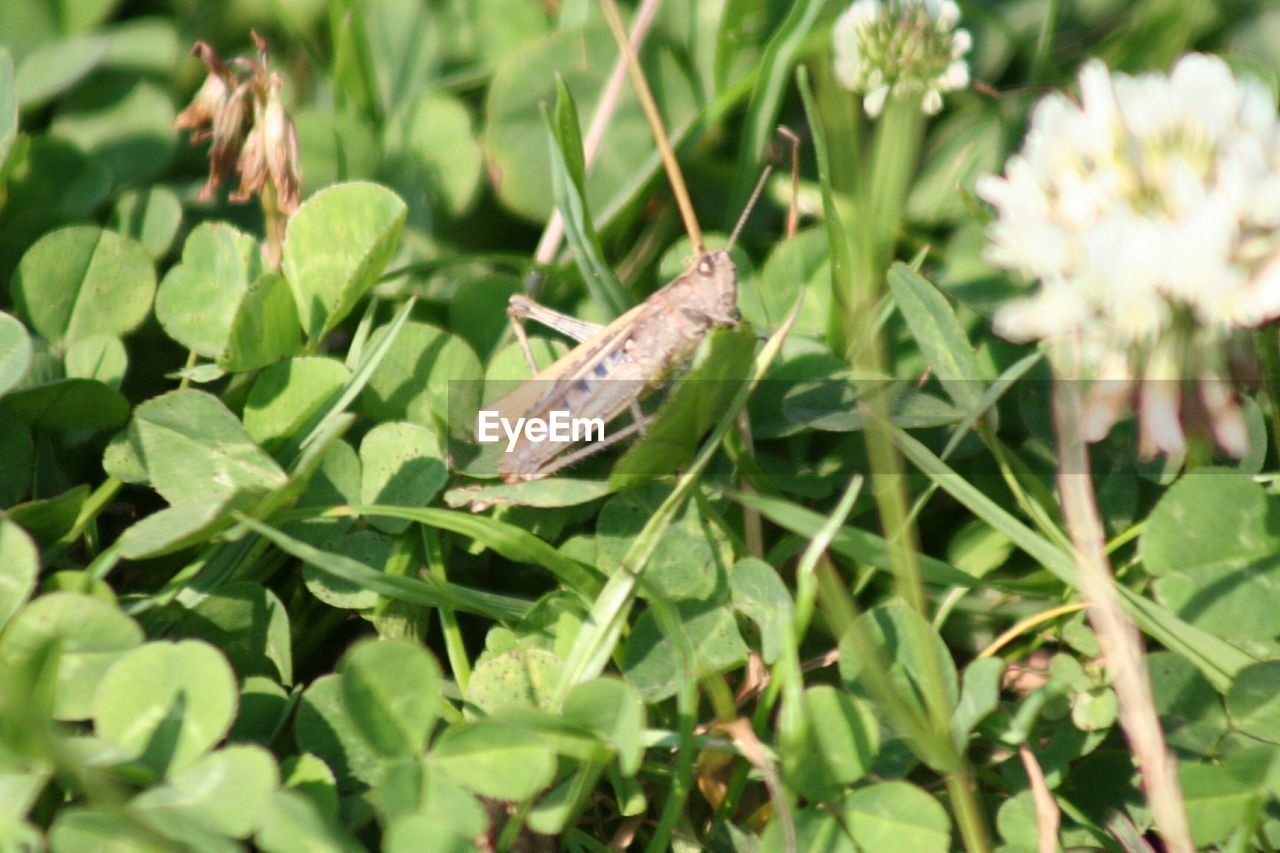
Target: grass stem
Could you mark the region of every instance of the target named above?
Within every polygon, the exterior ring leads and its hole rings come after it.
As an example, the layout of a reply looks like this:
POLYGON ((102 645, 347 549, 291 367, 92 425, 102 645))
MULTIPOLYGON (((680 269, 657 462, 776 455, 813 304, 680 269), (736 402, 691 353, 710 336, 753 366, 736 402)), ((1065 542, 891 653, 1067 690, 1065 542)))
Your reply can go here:
POLYGON ((1069 369, 1054 382, 1054 412, 1059 454, 1058 484, 1069 535, 1073 543, 1079 588, 1089 607, 1088 615, 1103 651, 1119 703, 1119 718, 1138 763, 1146 794, 1157 826, 1170 852, 1185 853, 1194 850, 1182 800, 1176 765, 1165 743, 1154 702, 1140 635, 1128 617, 1118 595, 1105 548, 1105 536, 1095 498, 1087 448, 1079 429, 1083 405, 1080 388, 1070 361, 1061 359, 1069 369))

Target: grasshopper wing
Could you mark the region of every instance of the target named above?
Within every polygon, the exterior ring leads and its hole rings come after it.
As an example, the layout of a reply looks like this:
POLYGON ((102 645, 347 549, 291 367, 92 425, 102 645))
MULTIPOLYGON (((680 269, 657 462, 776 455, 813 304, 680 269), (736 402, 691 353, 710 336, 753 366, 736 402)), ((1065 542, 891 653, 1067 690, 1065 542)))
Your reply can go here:
MULTIPOLYGON (((602 435, 603 426, 628 408, 644 389, 645 383, 641 368, 627 353, 627 345, 636 327, 661 309, 650 303, 642 303, 614 320, 595 337, 586 341, 488 407, 507 423, 523 418, 548 419, 553 412, 566 412, 573 418, 599 420, 602 435)), ((544 465, 565 451, 574 442, 555 440, 533 442, 521 439, 510 453, 504 454, 498 465, 499 473, 507 480, 535 478, 544 465)))
POLYGON ((598 375, 602 364, 606 375, 612 361, 618 358, 636 320, 652 306, 642 303, 615 319, 594 337, 582 343, 528 380, 486 407, 497 411, 501 418, 512 420, 538 414, 564 402, 574 385, 595 371, 598 375))

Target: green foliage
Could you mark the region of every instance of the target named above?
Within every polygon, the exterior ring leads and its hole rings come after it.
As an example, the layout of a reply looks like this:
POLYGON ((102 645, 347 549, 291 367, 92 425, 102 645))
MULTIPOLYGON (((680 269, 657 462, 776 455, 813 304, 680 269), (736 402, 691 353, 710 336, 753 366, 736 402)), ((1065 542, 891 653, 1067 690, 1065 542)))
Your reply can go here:
MULTIPOLYGON (((11 619, 0 643, 0 660, 15 671, 30 665, 56 647, 58 656, 55 682, 51 685, 52 715, 55 719, 82 720, 93 716, 93 703, 96 692, 107 671, 122 657, 142 644, 144 635, 137 623, 119 610, 114 601, 105 601, 78 592, 54 592, 38 597, 11 619)), ((20 579, 22 570, 21 560, 8 564, 20 579)))
POLYGON ((215 648, 200 641, 151 641, 124 653, 106 672, 93 694, 92 715, 95 734, 121 748, 127 755, 164 776, 187 768, 223 738, 232 723, 237 708, 235 675, 224 656, 215 648))
MULTIPOLYGON (((0 2, 0 618, 0 850, 383 850, 560 849, 875 850, 1036 849, 1045 813, 1023 759, 1033 758, 1058 808, 1063 849, 1135 847, 1154 825, 1103 644, 1093 631, 1054 479, 1056 441, 1044 353, 996 337, 989 315, 1020 287, 987 263, 975 180, 1003 167, 1040 92, 1072 85, 1083 45, 1122 69, 1164 68, 1191 47, 1220 54, 1276 91, 1278 13, 1258 3, 962 4, 978 90, 951 92, 937 118, 868 120, 831 71, 833 24, 844 3, 664 4, 639 51, 711 247, 722 247, 766 158, 778 166, 733 248, 741 322, 712 330, 642 403, 642 434, 539 481, 504 483, 466 444, 472 414, 529 375, 504 313, 516 293, 587 323, 609 323, 687 269, 691 252, 633 87, 624 80, 594 157, 583 150, 619 54, 595 2, 537 0, 128 4, 110 0, 0 2), (199 37, 225 58, 254 55, 250 29, 266 38, 304 167, 297 212, 229 199, 240 178, 227 173, 206 190, 208 145, 172 129, 205 72, 186 50, 199 37), (790 148, 765 151, 778 123, 799 134, 799 232, 783 240, 790 148), (565 247, 536 244, 554 209, 564 220, 565 247), (891 444, 902 469, 885 473, 875 441, 891 444)), ((1097 500, 1122 605, 1142 633, 1154 703, 1197 846, 1246 851, 1280 844, 1280 523, 1270 389, 1238 388, 1252 448, 1239 462, 1196 443, 1186 460, 1141 460, 1130 420, 1090 447, 1097 500)), ((533 356, 544 369, 577 344, 528 322, 533 356)))
POLYGON ((315 344, 339 324, 374 283, 393 254, 407 211, 405 204, 392 192, 375 184, 354 182, 326 188, 308 199, 291 221, 285 244, 282 271, 293 292, 300 320, 309 340, 315 344))
POLYGON ((432 728, 439 699, 440 671, 433 658, 418 645, 406 640, 390 640, 382 643, 371 642, 355 647, 345 656, 341 670, 344 703, 367 739, 380 751, 387 755, 413 755, 421 752, 432 728))
POLYGON ((585 167, 579 118, 572 94, 561 77, 557 77, 556 97, 554 118, 547 116, 548 131, 552 138, 549 146, 553 193, 557 207, 565 224, 565 232, 584 280, 603 313, 611 319, 630 307, 631 300, 616 275, 603 258, 603 251, 585 200, 585 167))
MULTIPOLYGON (((522 43, 520 50, 505 54, 495 71, 487 91, 484 112, 487 119, 484 142, 498 198, 519 216, 543 222, 553 207, 552 179, 548 166, 547 136, 539 104, 554 104, 558 74, 584 116, 593 113, 617 57, 616 48, 606 28, 597 20, 585 26, 570 26, 522 43)), ((599 217, 611 214, 657 171, 658 160, 649 131, 633 92, 624 91, 610 127, 609 144, 600 150, 586 185, 586 207, 599 217)), ((654 87, 663 90, 662 113, 673 133, 684 129, 698 107, 690 81, 671 51, 673 44, 646 51, 646 68, 654 87)))
POLYGON ((107 230, 86 226, 76 226, 48 234, 27 250, 17 268, 11 287, 15 307, 20 318, 45 340, 54 345, 70 344, 94 334, 124 335, 134 329, 148 316, 156 288, 153 264, 142 245, 107 230))

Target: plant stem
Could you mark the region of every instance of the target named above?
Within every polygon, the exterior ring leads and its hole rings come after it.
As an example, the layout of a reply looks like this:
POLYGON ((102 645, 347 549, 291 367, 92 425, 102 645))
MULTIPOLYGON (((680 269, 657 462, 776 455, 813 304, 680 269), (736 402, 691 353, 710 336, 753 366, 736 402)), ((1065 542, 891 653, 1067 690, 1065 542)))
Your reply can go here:
MULTIPOLYGON (((749 507, 743 507, 743 527, 748 553, 763 560, 764 552, 762 519, 758 511, 749 507)), ((739 413, 736 425, 737 432, 749 456, 754 460, 755 452, 748 410, 744 407, 739 413)), ((757 492, 749 477, 742 477, 740 487, 743 492, 749 494, 756 494, 757 492)))
MULTIPOLYGON (((465 693, 472 673, 466 648, 454 609, 449 607, 440 607, 439 611, 443 635, 445 640, 446 652, 454 678, 460 689, 465 693)), ((438 530, 420 524, 427 560, 428 570, 442 581, 448 581, 443 547, 438 530)))
POLYGON ((998 653, 1003 647, 1026 631, 1061 616, 1066 615, 1085 609, 1086 605, 1079 603, 1068 603, 1024 618, 1002 633, 977 655, 978 658, 992 657, 998 653))
POLYGON ((699 482, 701 475, 735 421, 737 415, 768 370, 798 314, 801 303, 797 300, 786 319, 774 332, 757 355, 750 379, 740 387, 724 415, 705 441, 695 459, 680 477, 674 489, 653 513, 624 556, 621 570, 615 573, 596 597, 588 624, 579 633, 566 659, 563 674, 551 705, 559 708, 570 689, 576 684, 599 675, 615 649, 638 589, 644 568, 657 546, 658 539, 699 482))
POLYGON ((702 233, 677 159, 666 132, 654 97, 629 39, 619 11, 614 0, 599 0, 599 6, 621 52, 625 56, 636 95, 658 148, 675 198, 691 243, 697 253, 704 252, 702 233))
POLYGON ((1166 747, 1154 703, 1139 633, 1125 613, 1116 589, 1105 550, 1105 537, 1094 494, 1087 449, 1078 427, 1083 406, 1080 389, 1073 370, 1068 370, 1054 381, 1054 407, 1059 453, 1058 483, 1068 532, 1073 543, 1080 590, 1088 605, 1089 618, 1102 648, 1119 703, 1119 717, 1137 761, 1152 814, 1169 851, 1194 851, 1184 810, 1175 764, 1166 747))
POLYGON ((276 188, 272 180, 267 180, 262 187, 260 197, 264 218, 264 229, 266 241, 264 249, 264 257, 271 269, 278 269, 281 263, 284 238, 289 217, 279 208, 276 188))
POLYGON ((1254 331, 1254 342, 1261 365, 1263 381, 1266 395, 1272 445, 1280 454, 1280 324, 1270 323, 1254 331))
POLYGON ((875 280, 861 283, 865 286, 874 285, 864 296, 868 304, 878 297, 885 272, 893 255, 893 247, 902 225, 907 196, 917 169, 920 149, 924 134, 925 120, 917 98, 891 97, 877 124, 873 143, 869 193, 863 208, 863 238, 871 252, 869 259, 874 265, 875 280))
POLYGON ((694 740, 698 703, 698 683, 693 674, 693 649, 681 625, 680 618, 673 605, 659 596, 650 599, 650 608, 660 629, 672 640, 678 672, 677 711, 679 740, 670 788, 657 826, 645 850, 650 853, 669 849, 671 833, 684 814, 684 806, 693 787, 694 763, 698 750, 694 740))
POLYGON ((85 501, 75 521, 70 529, 46 551, 45 560, 51 560, 76 542, 85 530, 110 503, 124 484, 114 477, 109 476, 85 501))
MULTIPOLYGON (((840 314, 831 330, 854 373, 873 382, 884 376, 884 357, 872 307, 878 297, 901 223, 907 195, 916 167, 925 124, 917 103, 893 98, 878 127, 873 154, 870 185, 860 196, 861 221, 848 233, 831 226, 833 292, 840 314), (836 262, 842 245, 851 240, 857 248, 856 259, 846 267, 836 262)), ((870 421, 865 438, 870 466, 870 486, 877 505, 898 592, 922 618, 910 631, 904 642, 922 650, 929 649, 933 639, 927 630, 928 617, 901 459, 893 439, 887 400, 873 388, 862 394, 870 421)), ((924 651, 919 679, 924 716, 910 727, 918 732, 912 747, 944 776, 965 848, 970 851, 987 851, 990 847, 985 818, 964 753, 953 743, 941 669, 933 655, 924 651)), ((884 666, 865 665, 875 695, 890 707, 899 706, 909 718, 912 708, 889 682, 884 666)), ((835 216, 830 188, 824 127, 813 127, 820 179, 824 184, 824 209, 829 219, 835 216)), ((856 625, 852 633, 862 659, 873 659, 881 651, 869 637, 861 637, 856 625)), ((798 80, 811 121, 814 111, 806 77, 802 72, 798 80)))
MULTIPOLYGON (((588 174, 599 147, 621 97, 623 84, 627 71, 627 57, 620 53, 590 123, 584 141, 584 169, 588 174)), ((536 249, 535 260, 542 265, 553 263, 564 236, 564 222, 559 209, 555 209, 543 232, 536 249)), ((644 0, 633 19, 629 41, 635 51, 639 52, 653 20, 661 5, 661 0, 644 0)), ((535 270, 528 280, 535 283, 541 275, 535 270)))
POLYGON ((958 763, 945 774, 945 782, 950 802, 965 849, 971 853, 975 851, 987 851, 991 849, 987 828, 987 821, 976 792, 973 775, 963 754, 960 754, 958 763))

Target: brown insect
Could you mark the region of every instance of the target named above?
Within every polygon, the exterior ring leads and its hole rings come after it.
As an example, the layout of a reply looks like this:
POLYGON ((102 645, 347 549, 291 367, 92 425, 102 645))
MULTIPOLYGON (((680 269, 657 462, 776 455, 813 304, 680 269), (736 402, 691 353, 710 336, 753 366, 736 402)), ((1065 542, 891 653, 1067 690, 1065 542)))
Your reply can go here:
MULTIPOLYGON (((649 121, 696 253, 684 273, 636 306, 602 327, 550 309, 522 295, 511 296, 507 312, 534 377, 487 407, 505 425, 516 423, 509 450, 498 462, 498 474, 509 483, 543 478, 644 430, 648 422, 638 402, 690 358, 708 332, 716 327, 737 327, 739 316, 737 305, 738 274, 730 252, 772 169, 766 166, 724 249, 706 249, 682 177, 647 85, 624 37, 619 43, 627 57, 638 94, 649 121), (528 432, 520 433, 520 425, 536 421, 545 424, 556 414, 599 424, 601 439, 571 451, 574 440, 531 439, 528 432), (578 346, 539 372, 522 323, 530 318, 577 341, 578 346), (629 410, 633 420, 624 428, 604 438, 604 426, 629 410)), ((799 139, 782 127, 793 148, 799 139)))

